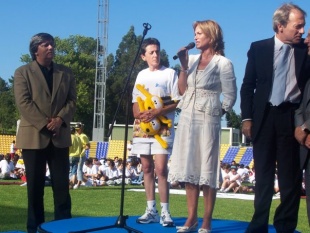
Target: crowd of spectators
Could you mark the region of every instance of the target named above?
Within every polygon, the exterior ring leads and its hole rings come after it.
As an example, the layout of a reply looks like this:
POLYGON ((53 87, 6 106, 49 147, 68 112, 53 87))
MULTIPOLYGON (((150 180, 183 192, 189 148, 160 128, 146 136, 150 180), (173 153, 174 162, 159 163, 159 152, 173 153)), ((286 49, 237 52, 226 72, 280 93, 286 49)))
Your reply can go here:
MULTIPOLYGON (((249 166, 244 166, 244 164, 239 164, 234 161, 230 163, 220 163, 220 170, 221 168, 220 177, 219 192, 228 193, 228 192, 239 193, 254 193, 255 185, 255 167, 250 168, 249 166)), ((278 183, 278 175, 276 169, 274 179, 274 195, 280 198, 280 191, 278 183)), ((303 181, 302 188, 302 192, 304 196, 305 193, 305 186, 303 181)))
MULTIPOLYGON (((87 158, 83 165, 83 179, 81 186, 91 187, 102 186, 110 186, 122 184, 123 166, 123 159, 116 157, 113 159, 108 159, 104 158, 100 160, 96 158, 87 158)), ((228 192, 239 193, 254 193, 255 185, 255 170, 254 166, 251 168, 242 164, 238 164, 234 161, 231 163, 220 163, 220 183, 218 189, 219 192, 228 193, 228 192)), ((21 186, 27 185, 25 174, 25 169, 22 156, 15 154, 13 157, 11 152, 4 155, 0 153, 0 179, 10 180, 11 179, 21 180, 24 182, 21 186)), ((143 185, 143 176, 142 165, 140 159, 134 156, 127 158, 126 162, 124 184, 139 185, 143 185)), ((275 196, 280 196, 280 192, 278 184, 277 173, 276 171, 274 181, 274 192, 275 196)), ((170 183, 170 188, 175 189, 184 189, 184 183, 180 182, 170 183)), ((46 173, 46 185, 50 184, 50 179, 48 166, 47 164, 46 173)), ((303 195, 305 192, 304 181, 303 183, 302 190, 303 195)), ((169 161, 168 163, 168 169, 169 167, 169 161)))
POLYGON ((255 184, 255 171, 254 167, 252 168, 243 164, 239 164, 234 161, 230 162, 232 163, 220 163, 220 168, 221 170, 220 175, 220 179, 219 192, 222 192, 226 193, 230 192, 239 193, 250 193, 254 192, 255 184))
POLYGON ((25 174, 25 169, 22 160, 18 154, 11 155, 11 153, 8 153, 4 155, 2 154, 0 154, 0 179, 7 179, 5 180, 13 179, 18 180, 16 179, 21 179, 25 174))
MULTIPOLYGON (((103 159, 99 160, 96 158, 89 158, 84 162, 83 169, 83 180, 81 186, 91 187, 94 186, 107 186, 118 185, 122 184, 123 178, 123 160, 117 157, 113 159, 103 159)), ((124 173, 125 175, 124 180, 125 184, 134 184, 141 185, 143 182, 143 174, 140 159, 138 158, 128 158, 125 164, 126 164, 124 173)))

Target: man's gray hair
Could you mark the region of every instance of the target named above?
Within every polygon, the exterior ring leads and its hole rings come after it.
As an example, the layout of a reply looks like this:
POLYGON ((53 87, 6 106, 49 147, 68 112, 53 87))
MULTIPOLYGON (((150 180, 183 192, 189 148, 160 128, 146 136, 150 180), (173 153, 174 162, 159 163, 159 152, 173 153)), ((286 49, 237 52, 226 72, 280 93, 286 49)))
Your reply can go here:
POLYGON ((302 9, 298 6, 294 4, 289 3, 285 3, 274 12, 273 19, 273 28, 274 32, 278 32, 278 28, 277 25, 279 24, 284 26, 285 28, 289 20, 289 16, 292 10, 296 10, 300 11, 303 15, 305 18, 307 15, 307 13, 302 9))

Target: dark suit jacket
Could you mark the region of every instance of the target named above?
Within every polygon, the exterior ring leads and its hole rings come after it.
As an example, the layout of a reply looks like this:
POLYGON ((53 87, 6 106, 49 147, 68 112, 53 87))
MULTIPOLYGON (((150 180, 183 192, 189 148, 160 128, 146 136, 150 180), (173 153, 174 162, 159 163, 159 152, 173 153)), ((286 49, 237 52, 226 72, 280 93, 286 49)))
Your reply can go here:
MULTIPOLYGON (((300 126, 305 123, 305 124, 309 130, 310 128, 310 80, 309 80, 306 85, 304 90, 303 97, 302 101, 299 107, 295 112, 295 127, 300 126)), ((309 151, 307 147, 303 146, 301 146, 300 149, 300 162, 302 170, 305 167, 309 151)))
POLYGON ((16 143, 17 148, 26 149, 42 149, 48 146, 51 138, 54 145, 60 148, 68 147, 71 145, 70 126, 70 121, 72 120, 76 107, 76 89, 74 77, 70 69, 62 65, 53 63, 53 93, 50 93, 46 80, 39 66, 36 61, 35 61, 20 67, 15 71, 14 78, 14 90, 15 100, 21 116, 20 123, 17 134, 16 143), (47 119, 58 116, 65 120, 60 129, 59 135, 55 137, 52 137, 48 130, 43 130, 47 124, 47 119))
MULTIPOLYGON (((253 123, 252 136, 252 141, 255 141, 262 123, 267 104, 269 101, 269 97, 272 90, 273 74, 274 44, 275 46, 274 37, 252 43, 249 51, 248 52, 248 60, 242 86, 240 91, 241 97, 241 107, 242 119, 252 119, 253 123)), ((302 91, 306 81, 306 77, 303 72, 302 72, 306 65, 307 52, 307 48, 302 39, 302 41, 298 44, 294 45, 295 67, 295 71, 299 88, 302 91)))

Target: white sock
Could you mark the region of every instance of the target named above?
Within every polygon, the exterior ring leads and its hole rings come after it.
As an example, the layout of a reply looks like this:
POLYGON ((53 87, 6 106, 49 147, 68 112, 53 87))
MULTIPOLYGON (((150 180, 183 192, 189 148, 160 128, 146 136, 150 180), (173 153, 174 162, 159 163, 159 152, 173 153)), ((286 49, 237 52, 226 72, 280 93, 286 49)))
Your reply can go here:
POLYGON ((149 210, 154 210, 155 212, 156 208, 156 201, 154 200, 150 200, 152 201, 147 201, 147 206, 149 210))
POLYGON ((160 203, 161 207, 161 211, 165 211, 169 212, 169 203, 160 203))

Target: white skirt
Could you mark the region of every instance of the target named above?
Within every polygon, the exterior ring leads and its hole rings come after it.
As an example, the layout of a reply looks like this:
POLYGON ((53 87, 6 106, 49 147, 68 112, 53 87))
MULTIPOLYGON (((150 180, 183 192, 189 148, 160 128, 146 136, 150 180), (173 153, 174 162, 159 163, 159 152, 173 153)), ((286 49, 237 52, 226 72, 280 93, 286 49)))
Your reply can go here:
POLYGON ((211 116, 204 112, 196 110, 193 106, 193 100, 186 109, 182 109, 175 135, 168 178, 170 182, 178 181, 181 182, 186 182, 198 185, 207 185, 213 188, 217 188, 219 179, 219 156, 220 140, 221 120, 221 116, 211 116))

